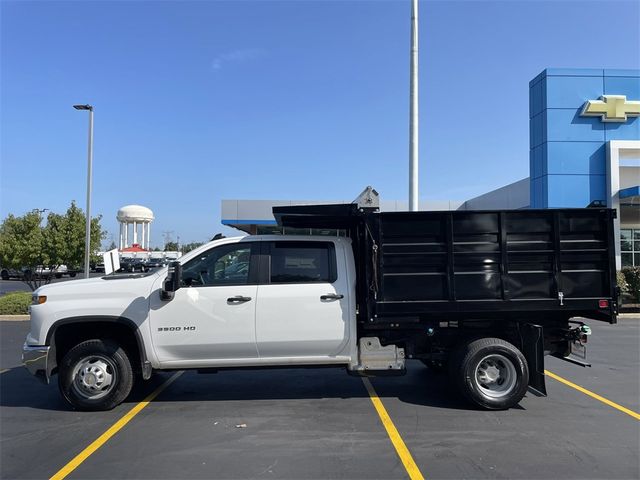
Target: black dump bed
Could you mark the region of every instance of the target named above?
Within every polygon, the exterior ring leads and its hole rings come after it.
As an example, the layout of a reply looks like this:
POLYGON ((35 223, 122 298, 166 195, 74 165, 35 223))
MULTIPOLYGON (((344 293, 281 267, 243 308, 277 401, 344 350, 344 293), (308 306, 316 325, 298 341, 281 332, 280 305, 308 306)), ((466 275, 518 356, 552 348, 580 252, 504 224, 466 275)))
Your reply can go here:
POLYGON ((566 318, 578 316, 615 322, 617 297, 613 229, 614 209, 573 209, 468 211, 379 212, 352 204, 337 205, 273 207, 276 218, 283 226, 345 229, 353 240, 358 274, 359 312, 374 324, 394 322, 409 323, 439 319, 451 320, 469 318, 506 318, 540 320, 547 317, 566 318))

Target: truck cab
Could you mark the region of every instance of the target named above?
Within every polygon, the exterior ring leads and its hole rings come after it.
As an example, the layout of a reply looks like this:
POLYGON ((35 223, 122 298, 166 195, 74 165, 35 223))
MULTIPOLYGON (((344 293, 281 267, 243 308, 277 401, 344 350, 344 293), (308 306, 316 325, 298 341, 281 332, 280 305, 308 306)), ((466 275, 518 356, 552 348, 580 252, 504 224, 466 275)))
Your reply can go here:
POLYGON ((302 365, 353 365, 356 361, 356 280, 351 242, 348 238, 304 236, 250 236, 213 241, 185 255, 170 267, 151 273, 109 275, 99 278, 43 286, 34 293, 31 309, 31 329, 23 350, 23 361, 31 372, 47 382, 56 372, 62 394, 76 408, 92 410, 108 409, 123 401, 130 388, 132 373, 148 378, 153 370, 172 369, 210 369, 261 366, 302 365), (170 292, 164 289, 174 281, 170 292))
POLYGON ((347 364, 351 361, 355 326, 355 271, 350 241, 345 238, 313 237, 251 236, 238 239, 219 240, 180 260, 181 274, 180 287, 169 300, 161 296, 164 278, 160 274, 152 287, 149 302, 149 327, 158 368, 193 368, 264 365, 334 363, 347 364))

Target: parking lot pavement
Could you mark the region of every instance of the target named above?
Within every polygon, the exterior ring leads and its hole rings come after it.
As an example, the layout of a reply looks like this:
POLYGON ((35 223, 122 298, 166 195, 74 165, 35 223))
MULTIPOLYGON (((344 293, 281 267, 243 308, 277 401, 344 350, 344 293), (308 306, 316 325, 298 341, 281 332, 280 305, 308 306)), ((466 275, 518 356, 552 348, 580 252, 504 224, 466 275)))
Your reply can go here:
MULTIPOLYGON (((398 429, 427 478, 455 478, 639 479, 640 421, 550 378, 546 379, 548 398, 540 398, 528 393, 519 408, 497 412, 475 411, 455 399, 446 383, 429 382, 429 371, 414 367, 405 377, 397 379, 377 379, 373 381, 398 429), (424 404, 411 398, 429 399, 424 404), (428 391, 442 386, 440 391, 428 391)), ((594 332, 589 340, 588 355, 593 367, 585 368, 551 357, 545 357, 546 369, 637 412, 640 395, 640 380, 637 373, 640 362, 640 318, 622 318, 617 326, 588 321, 594 332)))
POLYGON ((25 283, 21 281, 17 280, 0 280, 0 296, 9 293, 23 291, 27 292, 30 291, 29 286, 25 283))
MULTIPOLYGON (((360 379, 348 376, 340 369, 230 371, 207 375, 185 372, 119 432, 75 469, 67 478, 407 478, 407 474, 388 437, 360 379)), ((460 400, 444 378, 413 362, 404 378, 375 378, 371 382, 425 478, 532 478, 549 479, 608 478, 639 478, 640 421, 548 377, 548 399, 528 395, 518 408, 500 412, 477 411, 460 400)), ((1 367, 11 369, 0 376, 0 417, 2 428, 0 476, 4 478, 49 478, 171 374, 158 375, 151 384, 138 387, 132 399, 110 412, 92 413, 72 412, 64 405, 54 385, 42 386, 19 366, 19 350, 29 322, 0 322, 2 347, 1 367)), ((614 326, 589 322, 593 329, 589 354, 594 367, 587 369, 547 357, 547 369, 628 408, 638 411, 640 318, 626 318, 614 326)))
MULTIPOLYGON (((28 292, 31 291, 27 284, 19 280, 15 279, 9 280, 0 280, 0 296, 11 292, 24 291, 28 292)), ((56 283, 68 281, 72 281, 79 280, 84 278, 81 273, 74 277, 63 277, 59 279, 55 278, 51 279, 51 283, 56 283)), ((92 272, 89 277, 94 277, 104 275, 104 273, 98 273, 92 272)))

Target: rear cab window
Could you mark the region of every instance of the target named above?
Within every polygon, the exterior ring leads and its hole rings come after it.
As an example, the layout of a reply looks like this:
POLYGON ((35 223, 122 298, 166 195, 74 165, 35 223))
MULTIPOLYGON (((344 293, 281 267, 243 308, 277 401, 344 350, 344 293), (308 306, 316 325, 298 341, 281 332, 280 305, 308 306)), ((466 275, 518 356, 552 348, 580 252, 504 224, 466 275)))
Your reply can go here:
POLYGON ((277 241, 270 243, 270 259, 269 280, 271 284, 300 283, 334 283, 337 279, 337 271, 335 247, 334 242, 310 241, 277 241))

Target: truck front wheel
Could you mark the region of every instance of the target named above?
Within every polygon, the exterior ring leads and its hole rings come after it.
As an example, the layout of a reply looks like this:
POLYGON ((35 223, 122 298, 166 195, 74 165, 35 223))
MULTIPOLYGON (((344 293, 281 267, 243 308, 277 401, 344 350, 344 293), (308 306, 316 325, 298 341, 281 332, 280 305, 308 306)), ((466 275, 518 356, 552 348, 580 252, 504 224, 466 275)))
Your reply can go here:
POLYGON ((518 404, 525 394, 527 389, 529 375, 527 362, 524 356, 515 346, 508 342, 497 338, 481 338, 464 345, 458 352, 452 365, 452 374, 456 384, 466 398, 480 407, 491 410, 507 409, 518 404))
POLYGON ((130 393, 133 383, 133 373, 130 361, 125 351, 115 342, 108 340, 93 339, 82 342, 71 349, 64 357, 59 367, 58 381, 60 390, 65 399, 78 410, 93 411, 109 410, 120 404, 130 393))

